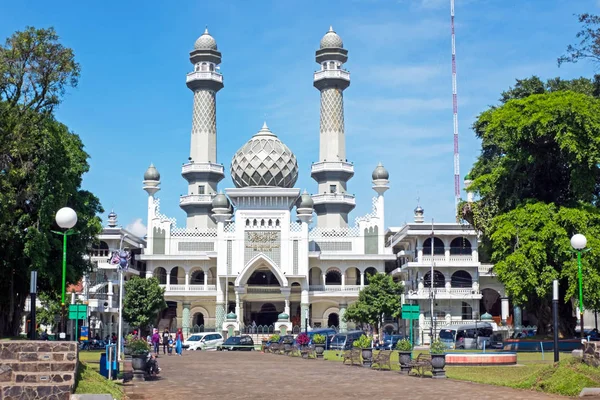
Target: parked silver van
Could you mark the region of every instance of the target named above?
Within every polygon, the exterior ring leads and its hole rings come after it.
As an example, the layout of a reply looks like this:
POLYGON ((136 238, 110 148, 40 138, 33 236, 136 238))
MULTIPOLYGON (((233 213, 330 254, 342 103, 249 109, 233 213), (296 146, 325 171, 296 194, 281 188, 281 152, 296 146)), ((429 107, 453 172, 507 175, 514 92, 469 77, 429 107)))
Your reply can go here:
POLYGON ((450 349, 479 349, 484 347, 484 342, 486 342, 486 348, 491 342, 491 338, 493 334, 493 327, 490 323, 484 322, 479 323, 443 327, 439 333, 439 339, 450 349))

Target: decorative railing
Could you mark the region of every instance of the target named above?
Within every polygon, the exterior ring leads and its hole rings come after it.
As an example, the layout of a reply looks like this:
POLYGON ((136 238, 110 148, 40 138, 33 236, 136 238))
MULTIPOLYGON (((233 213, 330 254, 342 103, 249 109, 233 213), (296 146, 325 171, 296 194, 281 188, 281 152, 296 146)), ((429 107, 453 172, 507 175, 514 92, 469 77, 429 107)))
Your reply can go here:
POLYGON ((359 292, 363 288, 359 285, 344 285, 346 286, 338 285, 309 285, 309 291, 340 292, 344 291, 355 292, 359 292))
MULTIPOLYGON (((478 290, 474 290, 471 288, 434 288, 433 292, 435 296, 467 296, 480 294, 478 290)), ((416 290, 409 290, 407 293, 408 296, 413 296, 422 297, 424 296, 429 297, 431 292, 431 288, 425 288, 420 291, 416 290)))
POLYGON ((347 71, 339 69, 340 70, 324 70, 316 71, 314 74, 314 81, 317 81, 323 79, 327 79, 336 78, 345 80, 349 81, 350 79, 350 73, 347 71))
POLYGON ((359 227, 355 227, 335 228, 323 228, 315 227, 310 231, 309 236, 311 239, 316 238, 338 238, 359 237, 360 233, 359 227))
POLYGON ((354 173, 354 168, 353 164, 347 162, 339 161, 325 161, 321 162, 313 163, 311 167, 311 173, 333 170, 331 171, 342 171, 350 173, 354 173))
POLYGON ((255 287, 249 286, 247 288, 247 293, 281 293, 281 288, 279 287, 266 287, 268 286, 259 287, 253 286, 255 287))
POLYGON ((190 172, 211 172, 220 174, 224 174, 224 167, 222 164, 208 163, 187 163, 182 166, 182 174, 190 172))
POLYGON ((328 202, 332 202, 345 203, 349 204, 354 205, 356 204, 355 197, 356 196, 345 193, 325 193, 321 194, 316 194, 312 196, 315 204, 318 204, 328 202))
POLYGON ((189 291, 193 292, 214 291, 216 290, 216 285, 201 285, 193 284, 187 285, 175 284, 168 285, 164 284, 159 284, 160 287, 171 292, 184 292, 189 291))
POLYGON ((209 204, 213 202, 212 201, 214 195, 210 194, 189 194, 187 195, 182 195, 180 198, 180 205, 192 204, 197 203, 209 204))
POLYGON ((186 77, 186 83, 191 81, 198 80, 212 80, 223 83, 223 76, 219 73, 211 71, 204 72, 198 71, 193 71, 195 72, 188 73, 186 77))
POLYGON ((478 268, 478 272, 481 274, 492 274, 494 265, 490 264, 480 264, 478 268))

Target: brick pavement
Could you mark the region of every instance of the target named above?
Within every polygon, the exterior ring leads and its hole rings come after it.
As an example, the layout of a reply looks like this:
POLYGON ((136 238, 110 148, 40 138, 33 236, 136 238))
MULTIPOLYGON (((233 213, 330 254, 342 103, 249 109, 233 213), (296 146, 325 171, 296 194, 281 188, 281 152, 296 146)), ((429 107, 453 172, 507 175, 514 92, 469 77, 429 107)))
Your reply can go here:
POLYGON ((564 397, 547 395, 543 393, 457 381, 403 376, 394 371, 377 371, 355 366, 345 366, 337 362, 318 360, 305 360, 300 358, 253 352, 184 352, 183 356, 160 356, 159 361, 162 371, 158 380, 129 384, 126 390, 131 400, 159 399, 262 399, 266 398, 289 399, 344 399, 363 398, 394 399, 407 396, 411 399, 453 399, 502 400, 525 399, 529 400, 548 399, 564 399, 564 397))

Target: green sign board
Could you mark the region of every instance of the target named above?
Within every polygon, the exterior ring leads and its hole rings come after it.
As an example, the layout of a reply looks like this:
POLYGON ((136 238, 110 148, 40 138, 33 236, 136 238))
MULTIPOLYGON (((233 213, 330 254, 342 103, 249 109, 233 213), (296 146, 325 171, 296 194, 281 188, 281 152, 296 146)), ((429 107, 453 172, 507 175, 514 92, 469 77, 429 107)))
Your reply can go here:
POLYGON ((73 304, 69 305, 69 319, 79 320, 84 319, 82 320, 87 320, 87 307, 89 307, 85 304, 73 304))
POLYGON ((402 319, 412 320, 419 319, 420 310, 419 309, 419 305, 402 304, 402 319))

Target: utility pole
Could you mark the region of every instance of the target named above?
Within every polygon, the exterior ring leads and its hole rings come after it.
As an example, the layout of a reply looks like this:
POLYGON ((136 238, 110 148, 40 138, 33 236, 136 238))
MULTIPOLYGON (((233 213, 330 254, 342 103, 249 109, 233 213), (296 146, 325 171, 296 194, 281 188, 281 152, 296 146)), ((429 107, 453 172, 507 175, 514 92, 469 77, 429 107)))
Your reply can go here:
POLYGON ((434 308, 435 297, 434 284, 434 219, 432 219, 431 244, 431 260, 430 283, 430 297, 431 301, 430 308, 431 318, 430 341, 432 344, 434 340, 435 331, 434 308))

